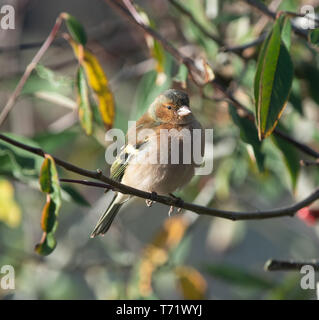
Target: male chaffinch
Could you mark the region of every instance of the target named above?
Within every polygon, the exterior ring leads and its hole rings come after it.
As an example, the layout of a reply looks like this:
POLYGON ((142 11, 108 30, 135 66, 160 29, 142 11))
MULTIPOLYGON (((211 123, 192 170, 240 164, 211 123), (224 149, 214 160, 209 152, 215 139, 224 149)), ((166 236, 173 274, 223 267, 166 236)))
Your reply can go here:
MULTIPOLYGON (((130 128, 126 136, 126 143, 114 162, 111 167, 110 173, 111 178, 124 184, 147 192, 155 192, 161 194, 170 194, 183 186, 190 181, 194 174, 195 168, 199 164, 194 161, 193 149, 195 145, 200 146, 199 150, 202 156, 204 149, 203 129, 192 113, 189 106, 189 99, 186 93, 178 90, 170 89, 158 96, 150 106, 146 113, 137 121, 135 128, 130 128), (193 134, 193 129, 200 129, 200 135, 193 134), (176 162, 176 149, 178 153, 176 162), (133 144, 130 142, 134 139, 133 144)), ((112 201, 105 212, 100 218, 91 235, 92 238, 100 234, 105 234, 111 225, 116 215, 122 206, 131 196, 116 192, 112 201)))

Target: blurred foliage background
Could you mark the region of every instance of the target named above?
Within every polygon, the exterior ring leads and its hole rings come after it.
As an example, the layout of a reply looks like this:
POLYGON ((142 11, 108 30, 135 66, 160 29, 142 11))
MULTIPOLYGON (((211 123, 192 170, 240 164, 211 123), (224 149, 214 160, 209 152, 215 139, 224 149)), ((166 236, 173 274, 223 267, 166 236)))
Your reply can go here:
MULTIPOLYGON (((43 159, 0 142, 0 265, 12 264, 16 272, 16 290, 0 290, 0 299, 189 299, 315 299, 315 290, 300 290, 300 272, 263 272, 264 263, 270 258, 305 260, 318 257, 319 229, 315 219, 284 218, 236 222, 189 213, 168 217, 168 207, 158 204, 148 208, 142 200, 131 201, 121 212, 106 237, 88 239, 92 228, 112 196, 100 189, 78 185, 62 184, 62 202, 56 234, 57 246, 51 255, 43 257, 34 252, 34 247, 41 237, 41 211, 46 197, 40 190, 38 178, 43 159)), ((97 57, 107 76, 115 101, 115 127, 126 131, 128 120, 136 120, 160 92, 171 87, 187 86, 193 111, 204 127, 214 129, 214 170, 210 176, 196 177, 179 194, 184 200, 223 209, 244 210, 268 209, 286 205, 303 198, 316 187, 319 177, 316 167, 301 168, 298 161, 305 157, 296 150, 286 149, 269 137, 257 148, 241 133, 242 125, 218 91, 205 87, 200 89, 186 79, 187 74, 166 51, 151 45, 142 33, 102 0, 57 1, 41 0, 7 0, 0 3, 13 5, 16 10, 16 30, 0 30, 0 104, 2 108, 39 46, 50 32, 58 15, 66 11, 81 22, 88 34, 87 48, 97 57)), ((26 83, 21 96, 1 129, 21 141, 33 145, 81 167, 93 170, 100 167, 107 175, 109 168, 105 163, 105 129, 96 113, 92 135, 87 136, 78 121, 75 78, 78 63, 69 44, 59 35, 26 83)), ((200 22, 200 28, 168 1, 135 1, 146 12, 152 26, 183 53, 195 59, 206 59, 234 96, 253 112, 253 84, 260 44, 241 50, 239 54, 224 49, 253 41, 272 27, 273 22, 243 1, 199 0, 178 1, 200 22), (202 28, 222 40, 214 41, 203 32, 202 28)), ((289 101, 280 121, 290 135, 319 150, 319 99, 318 95, 319 63, 317 50, 298 37, 293 35, 290 53, 294 64, 295 76, 289 101)), ((319 5, 318 1, 274 0, 263 2, 275 11, 284 10, 299 12, 302 4, 319 5)), ((74 174, 58 168, 59 177, 74 178, 74 174)))

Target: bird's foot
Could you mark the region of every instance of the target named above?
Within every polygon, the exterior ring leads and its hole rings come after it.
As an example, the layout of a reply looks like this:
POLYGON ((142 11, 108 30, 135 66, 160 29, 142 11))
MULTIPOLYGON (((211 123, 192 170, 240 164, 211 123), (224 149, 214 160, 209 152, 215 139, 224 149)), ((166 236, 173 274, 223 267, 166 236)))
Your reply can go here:
POLYGON ((157 193, 155 192, 151 192, 151 194, 150 199, 146 199, 145 201, 147 206, 149 207, 153 206, 152 205, 155 201, 157 197, 157 193))
POLYGON ((178 197, 171 193, 169 194, 171 198, 173 198, 174 201, 176 206, 177 206, 177 208, 173 205, 172 207, 171 205, 168 213, 169 217, 173 213, 175 208, 176 208, 176 213, 181 213, 179 212, 183 209, 179 206, 182 206, 184 202, 183 201, 182 199, 178 197))
POLYGON ((168 215, 170 218, 173 213, 175 208, 174 206, 170 206, 170 208, 168 212, 168 215))
POLYGON ((153 201, 149 199, 146 199, 145 202, 148 207, 151 207, 153 203, 153 201))
MULTIPOLYGON (((174 194, 171 193, 169 194, 171 198, 173 198, 174 201, 176 206, 180 207, 181 206, 185 203, 184 202, 181 198, 174 195, 174 194)), ((179 212, 182 208, 178 208, 179 212)))

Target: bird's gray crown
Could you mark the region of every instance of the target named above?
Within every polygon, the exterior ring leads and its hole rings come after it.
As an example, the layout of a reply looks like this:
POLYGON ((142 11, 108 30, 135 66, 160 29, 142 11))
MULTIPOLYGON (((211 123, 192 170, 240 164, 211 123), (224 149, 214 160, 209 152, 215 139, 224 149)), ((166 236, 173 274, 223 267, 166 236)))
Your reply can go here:
POLYGON ((180 106, 184 105, 189 106, 189 98, 187 94, 187 93, 184 92, 179 90, 174 89, 170 89, 165 91, 164 90, 163 94, 166 98, 170 99, 175 105, 180 106))

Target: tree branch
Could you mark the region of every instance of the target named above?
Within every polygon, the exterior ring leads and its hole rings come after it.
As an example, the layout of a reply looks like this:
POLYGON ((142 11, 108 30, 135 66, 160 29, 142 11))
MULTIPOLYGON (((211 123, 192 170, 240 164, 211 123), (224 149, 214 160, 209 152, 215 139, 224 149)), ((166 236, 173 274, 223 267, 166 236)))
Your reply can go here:
POLYGON ((307 167, 310 166, 319 166, 319 159, 314 160, 316 161, 306 160, 300 160, 300 165, 303 166, 307 167))
MULTIPOLYGON (((104 0, 108 3, 132 23, 140 28, 145 32, 150 35, 162 44, 162 45, 179 63, 183 64, 187 67, 191 74, 201 74, 200 69, 199 71, 194 62, 191 58, 185 56, 181 53, 168 41, 153 29, 146 25, 137 18, 135 20, 134 14, 131 13, 132 9, 131 7, 127 8, 122 5, 120 1, 112 0, 104 0)), ((233 96, 217 79, 210 82, 211 85, 221 91, 225 98, 227 100, 233 104, 239 111, 239 116, 248 118, 250 121, 255 122, 255 118, 252 112, 244 106, 236 99, 233 96)), ((295 146, 297 148, 304 153, 315 158, 319 158, 319 153, 308 146, 300 142, 289 136, 285 133, 276 128, 273 133, 295 146)), ((193 82, 198 85, 193 76, 193 82)), ((126 2, 129 0, 125 0, 125 4, 126 2)))
MULTIPOLYGON (((259 1, 253 0, 242 0, 252 7, 256 8, 258 10, 265 15, 272 19, 276 19, 277 15, 277 13, 271 10, 263 3, 259 1)), ((307 40, 307 36, 308 32, 297 27, 293 24, 292 23, 292 28, 296 34, 307 40)))
MULTIPOLYGON (((51 155, 57 164, 67 170, 78 174, 87 177, 106 183, 106 185, 102 185, 94 183, 94 186, 110 188, 110 189, 142 198, 147 199, 167 205, 188 210, 200 214, 223 218, 235 221, 238 220, 258 220, 265 219, 288 216, 294 216, 297 211, 302 208, 309 205, 318 199, 319 199, 319 188, 303 200, 293 205, 281 208, 269 210, 249 212, 239 212, 215 209, 181 201, 181 199, 165 196, 147 192, 133 188, 111 179, 103 174, 101 170, 92 171, 81 168, 51 155)), ((27 145, 17 141, 2 134, 0 134, 0 139, 10 144, 22 149, 43 157, 47 154, 44 150, 27 145)), ((83 181, 80 183, 93 186, 91 182, 85 182, 83 181)), ((68 181, 66 178, 61 181, 68 181)), ((80 180, 72 180, 72 182, 78 181, 80 180)))
POLYGON ((67 179, 62 178, 58 180, 61 182, 72 183, 85 185, 95 187, 101 188, 109 190, 113 190, 114 188, 114 187, 108 184, 95 182, 85 180, 67 179))
MULTIPOLYGON (((292 216, 300 209, 310 204, 319 199, 319 189, 316 189, 313 193, 303 200, 293 205, 287 207, 276 209, 262 211, 248 212, 238 212, 215 209, 180 201, 180 199, 150 193, 127 186, 111 179, 102 174, 101 170, 92 171, 81 168, 56 157, 53 157, 57 165, 61 166, 67 170, 92 179, 99 180, 107 185, 102 185, 87 181, 80 182, 87 185, 110 188, 121 193, 133 195, 141 198, 148 199, 167 205, 185 209, 201 214, 233 220, 241 220, 264 219, 287 216, 292 216)), ((198 73, 200 72, 195 65, 193 60, 183 55, 165 39, 155 31, 141 22, 138 22, 130 12, 117 1, 113 0, 106 0, 133 22, 161 43, 166 50, 172 54, 179 63, 184 63, 190 71, 198 73)), ((254 117, 252 113, 232 96, 216 79, 210 83, 224 94, 226 99, 230 101, 240 111, 240 115, 248 118, 254 122, 254 117)), ((0 139, 8 143, 37 155, 44 157, 46 153, 41 149, 26 145, 4 135, 0 133, 0 139)), ((302 151, 317 158, 319 157, 319 153, 302 144, 276 129, 275 133, 287 141, 293 144, 302 151)), ((43 53, 44 47, 41 48, 36 56, 38 60, 43 53)), ((13 103, 16 99, 18 86, 13 95, 13 103)), ((69 179, 68 182, 81 183, 78 181, 69 179)))
POLYGON ((0 118, 0 126, 4 122, 15 103, 25 84, 27 80, 36 66, 55 38, 60 27, 62 22, 62 18, 63 17, 59 16, 56 21, 55 25, 47 38, 40 48, 36 55, 34 57, 31 62, 27 67, 24 73, 7 103, 1 111, 0 118))
POLYGON ((233 52, 241 56, 242 58, 242 55, 243 51, 249 48, 256 46, 264 41, 267 35, 267 33, 264 33, 261 35, 256 39, 252 41, 245 44, 240 45, 236 46, 225 46, 220 48, 220 51, 225 52, 233 52))
POLYGON ((193 14, 180 4, 178 1, 174 0, 168 0, 174 7, 191 20, 193 24, 197 26, 200 31, 207 37, 211 39, 217 43, 220 47, 220 51, 225 52, 233 52, 238 55, 245 59, 246 58, 241 55, 243 51, 248 48, 253 47, 264 41, 266 34, 264 34, 257 39, 246 44, 238 46, 230 47, 225 46, 223 42, 217 35, 213 34, 205 29, 196 19, 193 14))
POLYGON ((319 260, 312 260, 301 262, 291 261, 277 260, 273 260, 271 259, 266 262, 264 267, 265 271, 300 271, 300 270, 303 266, 308 265, 313 266, 314 270, 319 271, 319 260))

